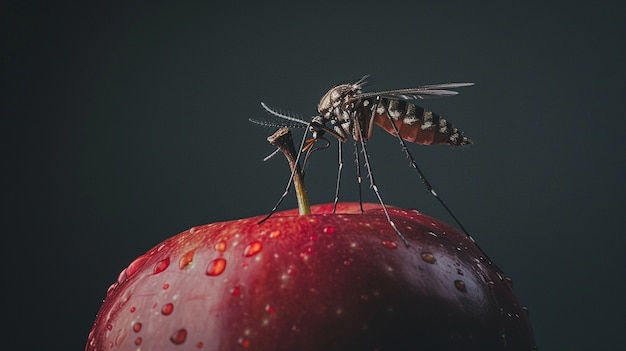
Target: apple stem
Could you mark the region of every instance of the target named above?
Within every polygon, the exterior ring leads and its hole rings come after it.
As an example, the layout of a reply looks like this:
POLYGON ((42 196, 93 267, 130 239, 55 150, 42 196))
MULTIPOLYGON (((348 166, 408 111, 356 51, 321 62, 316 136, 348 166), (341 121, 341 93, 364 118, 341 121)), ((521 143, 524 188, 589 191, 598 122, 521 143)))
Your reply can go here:
POLYGON ((300 215, 307 215, 311 214, 310 206, 307 193, 304 184, 304 179, 300 165, 296 161, 298 159, 291 132, 287 127, 282 127, 273 134, 267 138, 268 142, 272 145, 277 147, 286 157, 292 172, 290 182, 293 180, 300 215))

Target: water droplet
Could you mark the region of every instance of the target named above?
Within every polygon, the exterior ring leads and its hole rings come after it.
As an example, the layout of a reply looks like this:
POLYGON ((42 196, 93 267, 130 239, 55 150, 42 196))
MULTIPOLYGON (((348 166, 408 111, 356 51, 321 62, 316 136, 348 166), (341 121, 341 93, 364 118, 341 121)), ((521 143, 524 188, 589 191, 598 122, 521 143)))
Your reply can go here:
POLYGON ((241 290, 239 286, 237 286, 230 289, 230 291, 231 295, 236 296, 240 296, 241 291, 239 290, 241 290))
POLYGON ((112 284, 111 284, 107 290, 106 295, 107 293, 107 296, 111 294, 113 291, 119 284, 120 283, 116 282, 112 284))
POLYGON ((130 277, 136 273, 144 264, 148 257, 145 255, 143 255, 133 260, 125 270, 126 277, 130 277))
POLYGON ((137 322, 133 324, 132 328, 134 332, 138 332, 140 331, 142 327, 142 323, 138 322, 137 322))
POLYGON ((392 241, 388 241, 384 240, 386 241, 382 241, 382 244, 387 248, 392 249, 396 249, 398 244, 392 241))
POLYGON ((178 330, 171 335, 170 340, 173 344, 179 345, 185 342, 186 341, 187 333, 186 329, 183 328, 178 330))
POLYGON ((327 226, 322 229, 323 233, 328 234, 333 234, 335 232, 335 228, 331 226, 327 226))
POLYGON ((301 332, 301 328, 300 327, 296 325, 292 325, 291 330, 291 331, 295 333, 299 333, 301 332))
POLYGON ((436 259, 432 253, 428 252, 423 252, 421 255, 421 257, 424 261, 428 263, 433 264, 436 262, 436 259))
POLYGON ((454 284, 457 289, 458 290, 462 292, 467 292, 466 286, 464 282, 461 280, 456 280, 455 279, 454 284))
POLYGON ((226 250, 227 246, 226 242, 225 241, 221 241, 216 244, 215 245, 215 250, 219 252, 224 252, 226 250))
POLYGON ((195 250, 191 250, 181 257, 179 261, 179 268, 182 269, 189 267, 192 262, 193 262, 193 258, 195 253, 195 250))
POLYGON ((487 286, 491 289, 494 289, 495 285, 496 284, 492 281, 488 281, 486 282, 487 286))
POLYGON ((136 346, 137 344, 138 346, 142 344, 142 339, 141 337, 137 337, 134 342, 136 346))
POLYGON ((522 309, 524 312, 527 318, 528 316, 529 318, 530 313, 529 309, 527 307, 523 306, 522 309))
POLYGON ((248 348, 250 345, 250 341, 247 339, 243 337, 240 337, 237 341, 239 345, 245 348, 248 348))
POLYGON ((265 307, 265 311, 271 314, 273 314, 275 311, 274 307, 268 304, 265 307))
POLYGON ((126 273, 126 269, 124 269, 118 274, 117 283, 120 284, 124 282, 127 278, 128 277, 126 273))
POLYGON ((107 324, 105 327, 106 329, 110 331, 111 329, 112 331, 113 326, 111 324, 107 324))
POLYGON ((295 267, 294 266, 290 266, 287 270, 287 274, 290 275, 295 275, 296 271, 295 267))
POLYGON ((215 276, 219 275, 225 270, 226 264, 226 260, 221 258, 219 258, 212 261, 207 268, 206 274, 210 276, 215 276))
POLYGON ((165 283, 162 287, 163 290, 167 290, 170 286, 169 284, 165 283))
POLYGON ((351 259, 347 259, 343 261, 343 264, 346 266, 350 266, 352 264, 353 260, 350 258, 351 259))
POLYGON ((172 313, 174 306, 172 303, 167 303, 162 307, 161 312, 164 315, 169 315, 172 313))
POLYGON ((199 348, 203 348, 204 345, 203 342, 199 342, 196 344, 196 348, 201 349, 199 348))
POLYGON ((312 236, 311 234, 309 238, 310 240, 311 241, 316 241, 318 240, 318 236, 316 234, 312 234, 312 236))
POLYGON ((244 251, 244 256, 246 257, 250 257, 256 254, 261 251, 262 247, 262 246, 261 242, 257 241, 256 241, 254 242, 253 242, 246 247, 244 251))
POLYGON ((282 233, 278 230, 274 230, 276 231, 272 231, 269 236, 271 238, 275 238, 277 237, 282 233))
POLYGON ((130 310, 131 313, 134 313, 136 311, 136 307, 131 307, 130 310))
POLYGON ((366 301, 370 298, 369 297, 367 294, 361 294, 360 296, 361 300, 366 301))
POLYGON ((170 257, 166 258, 157 263, 154 268, 154 274, 157 274, 163 272, 169 266, 170 262, 170 257))

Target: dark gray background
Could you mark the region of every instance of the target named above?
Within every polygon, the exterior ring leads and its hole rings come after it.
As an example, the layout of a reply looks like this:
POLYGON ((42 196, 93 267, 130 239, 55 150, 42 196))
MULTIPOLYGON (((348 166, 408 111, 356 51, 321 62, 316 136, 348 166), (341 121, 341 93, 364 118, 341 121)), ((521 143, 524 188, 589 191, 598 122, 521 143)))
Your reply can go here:
MULTIPOLYGON (((1 104, 2 159, 5 178, 3 193, 5 231, 3 249, 6 319, 11 327, 3 339, 24 349, 82 349, 108 286, 131 260, 163 240, 191 226, 267 213, 283 190, 289 172, 283 157, 261 162, 272 149, 264 139, 272 131, 248 123, 248 117, 264 118, 259 101, 310 117, 320 98, 332 85, 371 74, 370 91, 453 81, 476 82, 457 97, 425 101, 423 105, 447 117, 476 143, 464 148, 414 146, 410 149, 434 185, 492 259, 513 278, 518 297, 529 307, 538 345, 541 350, 611 350, 623 345, 626 286, 624 179, 625 23, 622 10, 597 2, 589 6, 498 2, 482 3, 433 1, 409 5, 391 2, 327 3, 243 3, 119 5, 65 5, 18 1, 3 5, 1 104)), ((418 209, 451 223, 451 219, 424 189, 393 138, 379 129, 369 147, 378 185, 387 204, 418 209)), ((317 154, 307 177, 308 189, 314 204, 333 201, 337 148, 317 154)), ((351 158, 347 155, 342 200, 358 201, 351 158)), ((296 206, 291 194, 282 208, 296 206)))

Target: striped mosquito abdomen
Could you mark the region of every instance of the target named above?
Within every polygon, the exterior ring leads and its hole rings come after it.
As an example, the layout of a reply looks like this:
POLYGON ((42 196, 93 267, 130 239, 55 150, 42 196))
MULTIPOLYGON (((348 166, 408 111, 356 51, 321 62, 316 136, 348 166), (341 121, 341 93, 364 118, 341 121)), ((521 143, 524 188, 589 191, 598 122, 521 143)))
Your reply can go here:
POLYGON ((469 145, 471 142, 467 137, 452 124, 439 115, 404 100, 391 99, 381 98, 377 105, 372 98, 364 100, 363 104, 371 106, 370 111, 374 110, 374 123, 392 135, 396 134, 394 127, 390 124, 392 119, 403 140, 414 143, 424 145, 445 144, 455 146, 469 145))

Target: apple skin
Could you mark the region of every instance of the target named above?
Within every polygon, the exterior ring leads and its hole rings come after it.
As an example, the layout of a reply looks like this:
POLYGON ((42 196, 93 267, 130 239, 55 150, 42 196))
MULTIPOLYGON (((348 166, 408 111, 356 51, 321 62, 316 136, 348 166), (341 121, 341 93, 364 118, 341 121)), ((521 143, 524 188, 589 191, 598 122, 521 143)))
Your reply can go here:
POLYGON ((168 239, 138 258, 120 273, 118 280, 109 289, 88 338, 86 350, 443 350, 536 350, 527 313, 513 292, 511 284, 466 235, 446 224, 416 211, 388 207, 390 215, 411 246, 406 247, 388 223, 379 205, 364 204, 365 212, 361 213, 358 203, 340 203, 336 214, 332 214, 332 204, 313 206, 311 215, 299 216, 296 209, 277 213, 260 225, 257 217, 198 226, 168 239))

